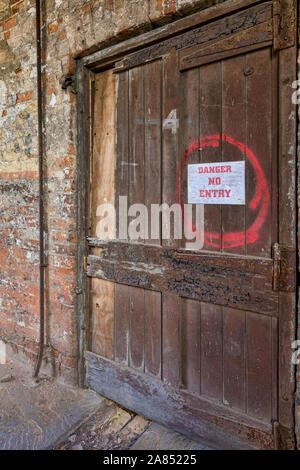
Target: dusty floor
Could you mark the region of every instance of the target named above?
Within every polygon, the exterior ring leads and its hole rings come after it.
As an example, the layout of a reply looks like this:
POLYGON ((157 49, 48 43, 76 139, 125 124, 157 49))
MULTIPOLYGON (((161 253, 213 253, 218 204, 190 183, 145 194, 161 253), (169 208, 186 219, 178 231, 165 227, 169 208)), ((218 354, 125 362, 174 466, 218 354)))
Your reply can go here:
POLYGON ((38 383, 32 379, 32 370, 19 363, 9 361, 4 365, 0 364, 0 450, 9 450, 48 449, 60 439, 68 435, 71 430, 77 428, 82 421, 88 418, 98 410, 102 403, 103 399, 93 392, 88 390, 82 390, 57 384, 52 380, 42 376, 38 383))
POLYGON ((114 403, 104 399, 103 406, 94 415, 75 432, 70 435, 62 444, 55 449, 66 450, 125 450, 129 449, 140 450, 206 450, 210 449, 206 444, 195 442, 181 435, 149 421, 140 416, 121 408, 114 403))
POLYGON ((0 365, 0 450, 23 450, 55 449, 68 450, 101 449, 106 450, 115 449, 122 450, 126 449, 147 450, 204 450, 210 448, 204 443, 198 443, 132 413, 107 400, 90 390, 83 390, 62 385, 44 376, 37 382, 32 379, 32 370, 16 362, 9 361, 4 365, 0 365))

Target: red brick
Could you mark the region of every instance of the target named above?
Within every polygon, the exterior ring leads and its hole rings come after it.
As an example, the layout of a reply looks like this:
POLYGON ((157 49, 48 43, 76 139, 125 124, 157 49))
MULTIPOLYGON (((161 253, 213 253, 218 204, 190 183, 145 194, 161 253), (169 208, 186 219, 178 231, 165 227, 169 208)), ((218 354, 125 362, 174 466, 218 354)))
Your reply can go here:
POLYGON ((23 1, 11 7, 11 13, 14 14, 18 13, 19 11, 24 5, 23 1))
POLYGON ((55 23, 50 23, 52 24, 48 25, 48 30, 49 34, 50 34, 54 33, 58 31, 58 25, 55 23))
POLYGON ((17 103, 21 103, 23 102, 30 101, 32 98, 32 90, 21 93, 18 93, 17 96, 17 103))
POLYGON ((4 22, 3 27, 4 31, 8 30, 12 28, 16 25, 16 18, 15 16, 9 19, 4 22))
POLYGON ((176 11, 176 0, 164 0, 164 14, 167 14, 172 13, 176 11))

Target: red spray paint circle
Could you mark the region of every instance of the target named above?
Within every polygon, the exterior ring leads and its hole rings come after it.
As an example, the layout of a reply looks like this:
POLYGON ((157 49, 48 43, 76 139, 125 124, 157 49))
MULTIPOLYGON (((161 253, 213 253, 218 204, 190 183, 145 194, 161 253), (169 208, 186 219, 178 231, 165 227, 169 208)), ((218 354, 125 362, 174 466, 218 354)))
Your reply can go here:
POLYGON ((245 244, 253 244, 258 240, 259 236, 258 232, 264 223, 267 215, 270 203, 270 193, 264 173, 259 163, 257 158, 251 150, 242 143, 226 135, 210 135, 196 140, 188 147, 182 157, 181 162, 177 170, 177 181, 176 183, 177 203, 181 204, 184 221, 196 235, 196 229, 191 222, 184 216, 184 204, 182 194, 180 188, 180 179, 183 174, 184 166, 191 153, 199 148, 219 147, 221 141, 227 142, 240 150, 245 156, 253 167, 256 178, 256 184, 255 193, 249 204, 250 209, 254 211, 259 208, 258 214, 252 225, 244 232, 236 232, 224 233, 221 240, 221 233, 209 233, 199 234, 204 236, 205 245, 220 249, 222 241, 224 248, 230 248, 242 246, 245 244))

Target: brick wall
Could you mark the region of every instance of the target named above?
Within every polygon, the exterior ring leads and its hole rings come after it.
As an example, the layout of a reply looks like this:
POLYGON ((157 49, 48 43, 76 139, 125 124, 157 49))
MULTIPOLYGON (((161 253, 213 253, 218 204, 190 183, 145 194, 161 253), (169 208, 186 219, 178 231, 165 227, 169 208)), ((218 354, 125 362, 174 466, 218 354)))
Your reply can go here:
MULTIPOLYGON (((298 449, 300 449, 300 362, 297 368, 297 383, 296 398, 295 409, 296 431, 296 435, 297 439, 298 449)), ((300 139, 300 108, 298 105, 298 160, 298 179, 297 183, 298 193, 298 230, 297 228, 298 236, 298 251, 300 247, 300 149, 299 145, 300 139)), ((298 51, 300 51, 300 6, 298 1, 298 51)), ((299 290, 298 301, 298 340, 300 340, 300 317, 299 313, 300 311, 300 292, 299 290)), ((300 81, 300 52, 298 54, 298 78, 300 81)), ((300 250, 298 256, 298 261, 300 264, 300 250)), ((298 359, 300 360, 300 355, 298 355, 298 359)), ((300 352, 300 348, 298 348, 299 353, 300 352)))
MULTIPOLYGON (((45 7, 42 17, 45 27, 43 31, 43 74, 45 149, 47 263, 46 280, 47 325, 47 352, 43 368, 71 383, 76 381, 76 363, 77 347, 75 299, 76 206, 75 200, 76 164, 76 110, 75 95, 62 90, 58 80, 67 73, 74 73, 75 65, 74 56, 151 29, 197 9, 201 9, 224 0, 44 0, 45 7)), ((0 0, 0 208, 1 214, 0 243, 0 339, 7 343, 8 351, 33 364, 38 350, 39 326, 39 248, 38 193, 36 61, 35 38, 35 0, 0 0)))

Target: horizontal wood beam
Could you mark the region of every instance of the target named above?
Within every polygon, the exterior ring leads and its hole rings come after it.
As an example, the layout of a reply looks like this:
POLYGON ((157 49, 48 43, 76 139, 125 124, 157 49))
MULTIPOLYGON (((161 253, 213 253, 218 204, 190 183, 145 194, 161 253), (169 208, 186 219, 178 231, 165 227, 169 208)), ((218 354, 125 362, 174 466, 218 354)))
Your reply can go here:
POLYGON ((271 44, 273 40, 273 16, 272 3, 268 2, 237 13, 231 16, 187 32, 184 35, 172 37, 164 41, 131 54, 126 57, 116 64, 114 72, 120 72, 159 58, 168 53, 173 49, 185 51, 195 46, 198 53, 199 46, 201 46, 201 51, 209 48, 215 50, 214 45, 216 41, 223 44, 223 48, 230 49, 237 47, 239 43, 244 45, 248 44, 252 41, 256 43, 270 41, 271 44))
MULTIPOLYGON (((127 367, 118 365, 112 361, 105 359, 90 352, 86 352, 87 374, 87 386, 104 396, 148 418, 156 421, 177 431, 188 435, 192 438, 201 439, 218 445, 222 448, 227 448, 228 444, 236 449, 242 443, 234 437, 248 441, 248 445, 258 446, 264 448, 273 448, 272 423, 263 423, 248 416, 234 411, 225 406, 214 404, 203 398, 182 390, 175 390, 167 384, 127 367)), ((242 447, 247 449, 247 443, 242 447)))
MULTIPOLYGON (((121 35, 118 43, 101 49, 92 54, 87 51, 84 55, 79 55, 78 58, 82 58, 83 65, 90 68, 95 71, 99 71, 102 67, 106 67, 110 64, 112 65, 123 56, 165 39, 184 33, 188 30, 207 23, 239 10, 246 9, 247 7, 256 5, 263 2, 263 0, 236 0, 226 2, 223 4, 218 4, 211 7, 172 22, 161 27, 156 28, 143 34, 140 34, 125 41, 121 35)), ((119 38, 114 38, 115 41, 119 38)))
POLYGON ((89 256, 87 262, 87 272, 88 276, 146 289, 163 292, 171 292, 179 296, 230 307, 243 309, 273 316, 277 316, 278 306, 278 293, 273 291, 273 263, 272 259, 255 258, 205 252, 197 252, 136 243, 126 243, 115 241, 103 241, 95 239, 89 239, 89 247, 100 248, 89 256))

